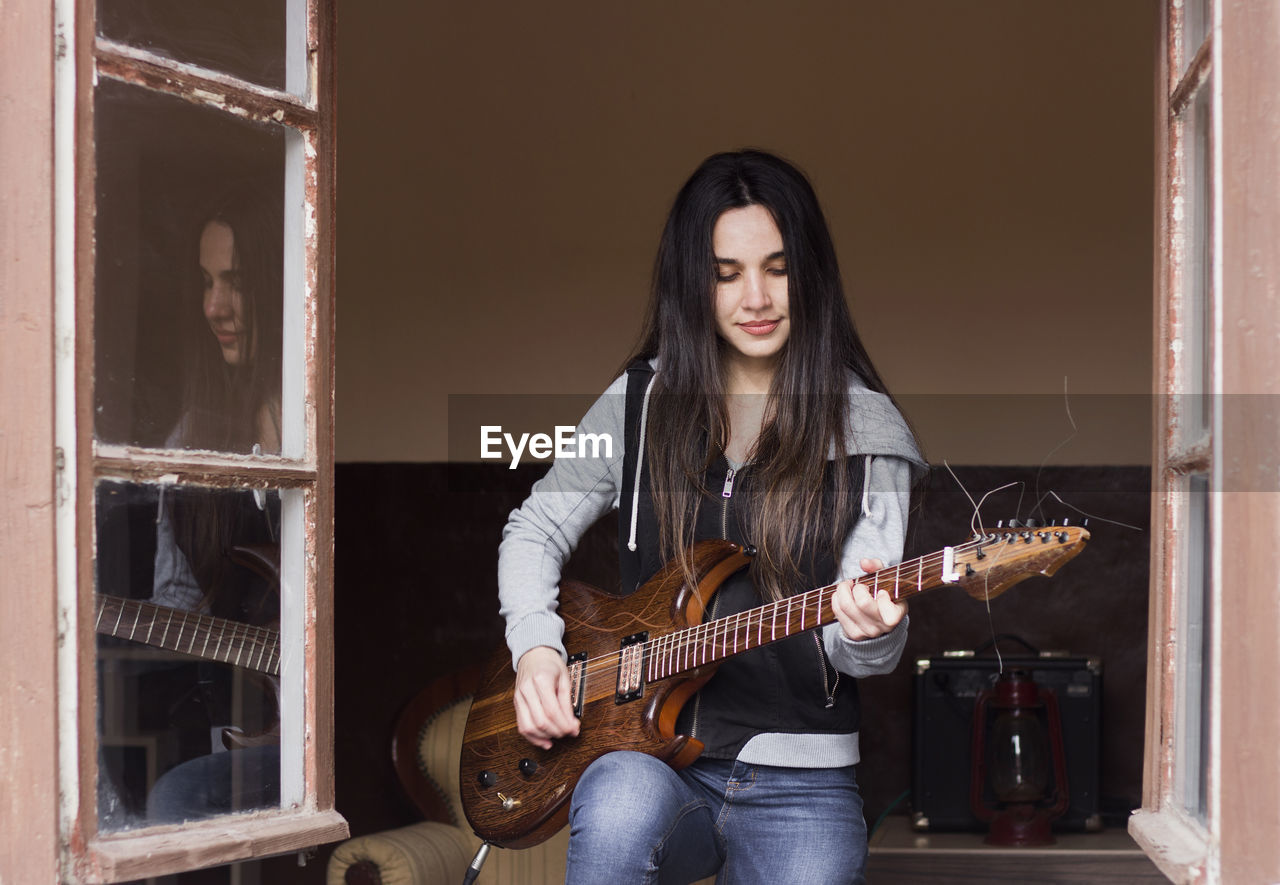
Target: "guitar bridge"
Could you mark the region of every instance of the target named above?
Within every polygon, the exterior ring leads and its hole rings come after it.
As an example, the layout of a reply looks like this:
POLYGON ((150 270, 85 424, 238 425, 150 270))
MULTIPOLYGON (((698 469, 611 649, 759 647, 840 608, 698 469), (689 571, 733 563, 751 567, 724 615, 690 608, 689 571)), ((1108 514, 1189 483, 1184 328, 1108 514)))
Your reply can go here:
POLYGON ((648 634, 646 630, 623 638, 620 644, 617 685, 614 703, 621 704, 635 700, 643 696, 643 674, 648 634))
POLYGON ((587 667, 586 669, 587 653, 583 652, 569 656, 567 663, 570 677, 570 698, 574 716, 581 720, 583 714, 587 667))

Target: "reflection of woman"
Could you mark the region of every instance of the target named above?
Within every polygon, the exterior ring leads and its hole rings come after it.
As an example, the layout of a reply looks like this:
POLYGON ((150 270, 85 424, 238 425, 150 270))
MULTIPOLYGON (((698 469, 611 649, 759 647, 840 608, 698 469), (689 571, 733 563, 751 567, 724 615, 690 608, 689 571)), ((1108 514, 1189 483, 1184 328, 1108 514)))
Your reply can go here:
MULTIPOLYGON (((260 195, 247 193, 223 201, 200 226, 195 257, 199 280, 185 316, 186 355, 182 415, 167 445, 237 453, 272 453, 280 451, 282 260, 280 214, 260 195)), ((230 554, 236 547, 277 548, 279 498, 258 493, 182 488, 166 490, 159 509, 153 602, 170 607, 204 612, 235 621, 264 625, 278 621, 278 586, 272 578, 235 564, 230 554)), ((148 816, 156 823, 277 804, 279 755, 274 745, 201 756, 176 767, 159 779, 148 797, 148 816)))
MULTIPOLYGON (((689 571, 682 554, 696 540, 722 537, 758 548, 750 568, 725 580, 710 604, 716 618, 868 571, 901 557, 912 472, 923 465, 913 436, 893 405, 850 321, 831 240, 815 196, 800 172, 770 154, 750 151, 708 158, 679 192, 660 241, 649 318, 637 361, 590 410, 577 430, 625 441, 623 458, 559 460, 508 522, 500 550, 499 581, 508 640, 517 668, 515 703, 520 732, 543 748, 580 730, 572 711, 556 594, 561 565, 587 527, 610 506, 619 506, 623 535, 624 591, 630 591, 673 557, 689 571)), ((704 755, 679 773, 646 754, 610 752, 589 766, 574 792, 570 815, 568 882, 688 882, 719 871, 720 882, 861 882, 867 833, 855 778, 860 714, 855 679, 893 669, 906 640, 905 607, 846 579, 835 594, 836 623, 728 659, 686 706, 675 729, 704 741, 704 755)))
POLYGON ((279 214, 254 195, 226 200, 209 215, 200 229, 196 262, 199 271, 200 311, 186 311, 187 360, 182 418, 175 443, 183 447, 235 452, 278 452, 280 448, 280 414, 282 315, 282 228, 279 214))

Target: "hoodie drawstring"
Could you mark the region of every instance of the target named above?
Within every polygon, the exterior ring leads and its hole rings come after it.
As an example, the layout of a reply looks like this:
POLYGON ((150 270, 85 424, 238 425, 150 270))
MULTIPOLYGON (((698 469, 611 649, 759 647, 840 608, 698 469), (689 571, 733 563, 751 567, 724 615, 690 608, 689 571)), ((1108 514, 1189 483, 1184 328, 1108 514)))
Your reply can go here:
POLYGON ((634 483, 631 507, 629 535, 627 545, 629 551, 634 552, 637 548, 636 538, 637 532, 639 500, 643 462, 646 439, 647 415, 651 391, 656 375, 652 375, 646 387, 643 398, 639 426, 639 440, 634 475, 634 483))
POLYGON ((871 477, 873 456, 866 454, 865 461, 862 495, 862 506, 861 513, 863 517, 871 517, 870 495, 871 477))

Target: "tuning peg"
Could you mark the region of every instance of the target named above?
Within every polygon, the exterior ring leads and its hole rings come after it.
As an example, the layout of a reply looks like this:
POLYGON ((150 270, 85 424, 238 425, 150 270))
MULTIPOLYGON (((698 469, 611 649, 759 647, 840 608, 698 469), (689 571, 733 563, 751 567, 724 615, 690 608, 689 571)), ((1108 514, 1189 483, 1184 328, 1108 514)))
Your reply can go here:
POLYGON ((1008 528, 1020 528, 1020 522, 1016 519, 1010 519, 1008 522, 1008 528))
POLYGON ((1033 528, 1038 527, 1039 524, 1037 520, 1033 518, 1029 518, 1025 521, 1024 526, 1028 528, 1033 528))

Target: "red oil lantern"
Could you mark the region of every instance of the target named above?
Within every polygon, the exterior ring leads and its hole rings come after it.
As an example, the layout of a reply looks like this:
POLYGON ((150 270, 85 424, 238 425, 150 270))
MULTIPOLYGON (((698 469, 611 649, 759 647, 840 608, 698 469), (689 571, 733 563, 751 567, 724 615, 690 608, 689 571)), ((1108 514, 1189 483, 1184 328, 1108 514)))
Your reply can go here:
POLYGON ((975 817, 990 825, 986 843, 1004 846, 1028 846, 1054 843, 1050 823, 1068 810, 1069 802, 1061 721, 1055 693, 1036 684, 1028 670, 1013 670, 1000 676, 994 687, 978 695, 973 719, 971 805, 975 817))

